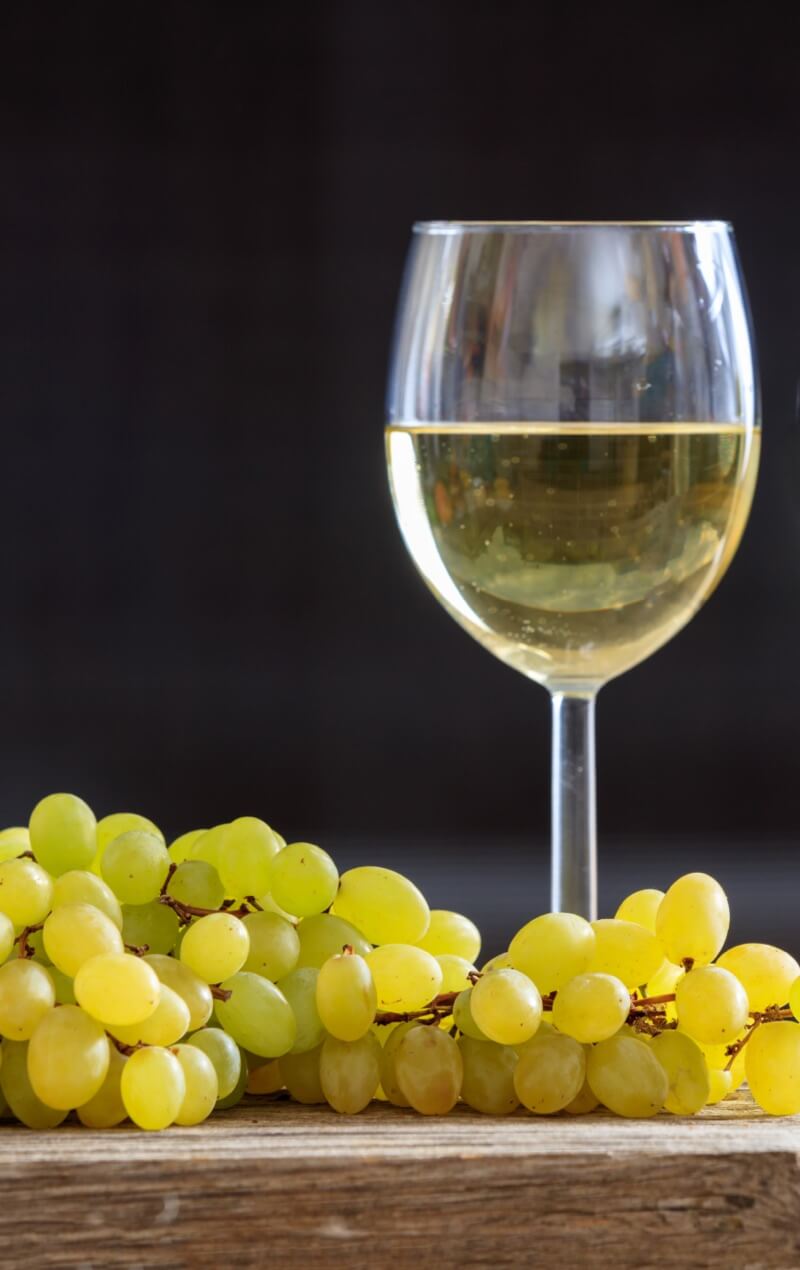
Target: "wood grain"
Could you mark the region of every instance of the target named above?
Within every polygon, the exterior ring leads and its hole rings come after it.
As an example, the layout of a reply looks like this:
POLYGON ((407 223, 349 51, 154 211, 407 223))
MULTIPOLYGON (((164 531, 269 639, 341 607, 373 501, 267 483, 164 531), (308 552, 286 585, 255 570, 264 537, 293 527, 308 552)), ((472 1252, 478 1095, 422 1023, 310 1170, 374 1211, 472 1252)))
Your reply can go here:
POLYGON ((354 1119, 289 1103, 250 1102, 199 1127, 148 1135, 126 1127, 99 1133, 68 1124, 50 1134, 3 1125, 0 1130, 3 1189, 0 1204, 0 1265, 84 1267, 280 1266, 421 1267, 434 1265, 683 1268, 714 1266, 796 1270, 800 1263, 800 1117, 778 1120, 761 1115, 745 1094, 693 1118, 630 1122, 597 1113, 583 1117, 489 1119, 460 1108, 445 1119, 428 1119, 377 1104, 354 1119))

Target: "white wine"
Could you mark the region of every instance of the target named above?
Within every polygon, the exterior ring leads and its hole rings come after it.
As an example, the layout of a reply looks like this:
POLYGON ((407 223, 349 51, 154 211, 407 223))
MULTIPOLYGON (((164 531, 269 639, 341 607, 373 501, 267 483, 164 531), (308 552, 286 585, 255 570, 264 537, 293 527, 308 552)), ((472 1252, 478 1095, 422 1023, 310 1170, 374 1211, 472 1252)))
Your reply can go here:
POLYGON ((736 424, 685 423, 603 424, 504 423, 390 426, 385 436, 394 503, 405 542, 425 581, 451 615, 498 658, 551 688, 590 689, 627 670, 665 643, 691 618, 727 569, 743 531, 754 492, 761 432, 736 424))

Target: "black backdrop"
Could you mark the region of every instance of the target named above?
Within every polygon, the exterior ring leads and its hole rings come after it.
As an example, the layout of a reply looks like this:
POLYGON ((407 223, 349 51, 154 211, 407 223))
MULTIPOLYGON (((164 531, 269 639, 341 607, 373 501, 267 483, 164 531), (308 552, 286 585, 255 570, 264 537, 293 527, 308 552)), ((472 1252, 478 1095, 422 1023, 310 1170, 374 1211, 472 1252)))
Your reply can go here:
POLYGON ((763 469, 750 526, 729 576, 705 610, 660 654, 603 691, 599 705, 600 824, 605 841, 675 847, 706 838, 721 859, 778 842, 787 868, 798 822, 798 472, 795 430, 800 266, 797 73, 792 43, 756 14, 750 26, 699 12, 580 17, 532 3, 413 3, 394 4, 7 5, 0 20, 0 357, 3 619, 0 623, 0 820, 16 823, 44 791, 74 788, 99 809, 140 808, 174 831, 247 812, 262 814, 291 836, 397 842, 401 853, 438 841, 444 861, 547 833, 549 744, 546 696, 471 642, 433 602, 405 556, 390 509, 382 455, 383 393, 393 311, 411 221, 427 217, 725 217, 735 222, 758 334, 766 412, 763 469))

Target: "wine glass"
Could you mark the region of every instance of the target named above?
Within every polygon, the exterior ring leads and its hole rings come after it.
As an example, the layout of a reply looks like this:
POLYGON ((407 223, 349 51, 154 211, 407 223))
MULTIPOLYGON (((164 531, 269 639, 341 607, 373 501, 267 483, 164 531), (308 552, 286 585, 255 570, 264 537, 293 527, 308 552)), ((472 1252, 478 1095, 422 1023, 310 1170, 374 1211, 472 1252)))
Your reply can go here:
POLYGON ((388 390, 387 456, 395 510, 406 545, 425 582, 454 619, 498 658, 549 689, 553 706, 552 838, 552 909, 596 917, 596 849, 594 703, 599 687, 652 654, 688 622, 725 573, 743 532, 754 490, 760 445, 759 395, 748 308, 731 226, 723 222, 462 222, 420 222, 414 229, 399 306, 388 390))

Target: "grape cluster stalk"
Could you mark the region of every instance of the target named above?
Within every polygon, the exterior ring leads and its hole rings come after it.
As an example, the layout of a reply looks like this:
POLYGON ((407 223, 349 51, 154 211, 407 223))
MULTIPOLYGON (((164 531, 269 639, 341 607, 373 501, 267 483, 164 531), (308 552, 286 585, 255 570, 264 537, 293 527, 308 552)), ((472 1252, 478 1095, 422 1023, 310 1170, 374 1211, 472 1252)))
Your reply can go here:
POLYGON ((394 870, 366 865, 340 874, 329 854, 310 842, 288 842, 265 822, 252 816, 183 834, 169 845, 153 821, 130 812, 100 818, 75 794, 52 794, 35 806, 28 826, 0 830, 0 1116, 37 1129, 54 1128, 71 1115, 90 1128, 110 1128, 128 1120, 147 1131, 198 1123, 250 1096, 328 1106, 343 1114, 357 1114, 376 1099, 426 1115, 444 1115, 459 1103, 483 1114, 589 1115, 599 1106, 624 1117, 696 1114, 748 1082, 755 1102, 768 1114, 800 1113, 800 966, 790 954, 769 944, 749 943, 724 949, 731 916, 720 883, 702 872, 679 877, 665 892, 649 888, 628 894, 612 917, 590 923, 574 914, 542 913, 514 934, 506 951, 481 964, 481 935, 471 919, 453 910, 432 910, 414 883, 394 870))

